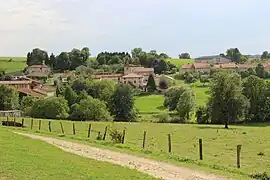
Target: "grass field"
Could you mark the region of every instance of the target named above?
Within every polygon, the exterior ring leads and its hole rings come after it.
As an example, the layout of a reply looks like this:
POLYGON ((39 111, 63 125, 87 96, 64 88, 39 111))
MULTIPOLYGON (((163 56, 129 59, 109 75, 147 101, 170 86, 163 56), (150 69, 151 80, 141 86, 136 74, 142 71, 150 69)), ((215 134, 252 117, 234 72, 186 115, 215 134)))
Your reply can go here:
POLYGON ((20 62, 24 61, 25 62, 26 61, 26 57, 0 57, 0 61, 10 61, 8 60, 12 59, 12 61, 17 61, 15 62, 22 61, 20 62))
POLYGON ((168 61, 177 66, 177 67, 181 67, 182 65, 190 63, 194 63, 194 60, 192 59, 183 59, 173 58, 171 59, 167 59, 167 61, 168 61))
POLYGON ((7 180, 11 179, 14 180, 52 180, 95 179, 113 179, 117 180, 122 179, 142 179, 140 180, 149 179, 156 179, 146 175, 142 174, 134 170, 103 162, 99 162, 94 160, 85 158, 65 152, 53 146, 38 140, 34 140, 12 133, 1 127, 0 128, 0 154, 1 152, 0 161, 0 179, 7 180))
POLYGON ((21 71, 26 67, 26 63, 22 61, 14 61, 10 62, 6 61, 0 61, 0 69, 6 70, 4 71, 7 73, 9 73, 21 71))
MULTIPOLYGON (((111 149, 136 154, 177 164, 184 164, 188 166, 194 166, 223 174, 231 173, 230 176, 234 176, 239 178, 244 176, 246 180, 250 173, 270 172, 270 140, 267 135, 270 133, 270 124, 266 124, 258 126, 230 126, 229 130, 224 129, 223 126, 215 125, 201 125, 167 124, 137 123, 105 123, 91 122, 92 125, 91 138, 87 140, 87 131, 89 123, 81 122, 76 122, 76 135, 72 135, 72 122, 67 121, 63 121, 65 134, 65 138, 69 138, 75 140, 79 140, 83 142, 98 146, 102 146, 111 149), (121 131, 126 128, 125 145, 113 144, 108 136, 106 141, 100 141, 96 140, 97 132, 104 132, 105 126, 112 128, 116 128, 121 131), (236 169, 236 145, 242 144, 241 163, 241 169, 236 169), (198 138, 203 138, 203 144, 204 160, 200 162, 198 151, 198 138), (167 134, 171 134, 172 138, 172 154, 168 153, 168 147, 167 134), (142 147, 143 131, 147 131, 146 147, 142 152, 142 147)), ((48 133, 48 120, 42 120, 41 133, 58 136, 61 132, 59 121, 52 121, 52 133, 48 133)), ((23 130, 30 132, 38 132, 38 121, 34 120, 33 130, 29 130, 31 119, 26 119, 25 123, 27 127, 23 130)))
POLYGON ((142 96, 136 97, 135 103, 135 107, 139 110, 140 113, 158 113, 163 112, 167 109, 163 106, 164 98, 164 96, 162 95, 151 95, 147 96, 142 96))
MULTIPOLYGON (((146 114, 161 113, 166 111, 167 110, 164 106, 163 108, 164 96, 165 95, 149 95, 145 96, 142 96, 136 97, 135 102, 135 106, 141 114, 146 114)), ((196 99, 196 105, 198 106, 205 105, 207 102, 209 95, 208 97, 207 91, 210 89, 207 87, 201 87, 202 84, 200 83, 195 83, 190 85, 186 84, 185 85, 183 81, 176 81, 176 86, 189 86, 195 91, 196 99)))

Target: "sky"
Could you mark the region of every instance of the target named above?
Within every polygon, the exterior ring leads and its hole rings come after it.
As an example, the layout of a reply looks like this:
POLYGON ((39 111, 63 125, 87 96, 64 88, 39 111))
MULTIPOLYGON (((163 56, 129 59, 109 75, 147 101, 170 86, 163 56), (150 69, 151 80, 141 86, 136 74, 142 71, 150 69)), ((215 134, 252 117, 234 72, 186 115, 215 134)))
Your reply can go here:
POLYGON ((165 52, 172 57, 177 57, 180 52, 189 52, 192 57, 207 55, 219 54, 225 52, 227 48, 238 47, 243 54, 260 54, 265 50, 270 50, 270 23, 269 19, 270 15, 270 0, 228 0, 224 1, 218 0, 140 0, 133 1, 123 0, 9 0, 0 0, 0 56, 26 56, 27 52, 37 47, 45 50, 57 54, 63 51, 69 51, 73 48, 89 47, 93 57, 102 51, 129 51, 136 47, 141 47, 144 51, 149 51, 153 49, 159 52, 165 52))

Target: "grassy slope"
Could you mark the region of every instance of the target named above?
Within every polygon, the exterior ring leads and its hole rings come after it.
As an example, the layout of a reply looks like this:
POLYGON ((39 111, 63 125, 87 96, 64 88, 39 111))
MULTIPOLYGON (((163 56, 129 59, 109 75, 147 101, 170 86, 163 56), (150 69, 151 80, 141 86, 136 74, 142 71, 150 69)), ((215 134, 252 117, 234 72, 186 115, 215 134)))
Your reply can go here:
MULTIPOLYGON (((76 122, 76 136, 72 135, 72 122, 63 121, 66 138, 74 139, 100 146, 104 146, 108 148, 149 157, 171 162, 172 163, 189 165, 198 165, 211 171, 216 170, 220 173, 233 173, 235 177, 246 176, 251 173, 260 172, 270 172, 270 146, 270 139, 265 135, 270 133, 270 124, 259 127, 237 126, 230 126, 229 130, 224 129, 223 126, 209 125, 190 125, 168 124, 134 123, 103 123, 91 122, 92 128, 91 138, 86 141, 87 135, 88 123, 80 122, 76 122), (109 136, 106 141, 96 141, 97 132, 104 132, 105 126, 112 128, 116 128, 120 130, 126 129, 125 145, 115 145, 110 142, 109 136), (236 146, 242 143, 241 161, 242 165, 240 169, 236 169, 236 146), (203 143, 204 161, 198 161, 198 139, 203 138, 203 143), (172 154, 167 153, 167 134, 172 134, 172 154), (142 137, 145 130, 147 130, 146 149, 142 152, 142 137), (265 156, 257 156, 261 151, 265 156)), ((59 135, 61 132, 59 121, 52 121, 52 133, 48 133, 48 120, 42 120, 42 128, 41 133, 59 135)), ((26 124, 28 128, 24 129, 29 132, 35 132, 38 128, 38 122, 34 120, 34 126, 33 131, 29 130, 30 124, 30 120, 26 120, 26 124)))
POLYGON ((183 59, 174 58, 170 59, 167 59, 167 61, 171 62, 171 63, 176 65, 178 67, 182 66, 182 65, 190 63, 194 63, 194 60, 192 59, 183 59))
MULTIPOLYGON (((136 98, 135 103, 136 108, 138 109, 140 113, 145 113, 143 114, 150 113, 159 113, 167 111, 165 110, 167 109, 163 107, 164 97, 164 95, 150 95, 146 96, 141 96, 136 98)), ((188 85, 183 83, 185 82, 177 80, 176 81, 176 86, 189 86, 195 91, 196 99, 196 105, 198 106, 207 104, 206 103, 208 98, 207 91, 210 89, 207 87, 203 87, 199 86, 203 84, 199 83, 188 85)))
POLYGON ((0 69, 3 69, 7 72, 5 73, 9 73, 21 71, 25 68, 26 65, 25 62, 19 61, 21 62, 12 62, 4 61, 0 61, 0 69))
POLYGON ((5 73, 10 73, 15 72, 22 71, 26 65, 25 60, 26 62, 26 57, 0 57, 0 69, 3 69, 7 72, 5 73), (12 60, 10 63, 9 60, 12 59, 12 60))
POLYGON ((85 158, 65 152, 44 142, 34 140, 14 134, 0 127, 0 154, 1 152, 0 161, 0 177, 11 179, 29 180, 33 179, 38 180, 44 180, 51 179, 49 180, 88 179, 116 179, 114 180, 123 179, 155 179, 147 175, 145 175, 133 170, 103 162, 99 162, 94 160, 85 158))

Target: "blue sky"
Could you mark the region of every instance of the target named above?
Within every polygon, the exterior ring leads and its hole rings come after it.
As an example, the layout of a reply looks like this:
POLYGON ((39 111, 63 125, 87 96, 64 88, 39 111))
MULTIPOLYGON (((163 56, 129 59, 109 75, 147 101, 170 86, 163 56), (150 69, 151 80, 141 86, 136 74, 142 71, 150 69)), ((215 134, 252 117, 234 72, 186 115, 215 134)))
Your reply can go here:
POLYGON ((269 21, 270 13, 269 9, 270 5, 270 0, 228 0, 224 1, 218 0, 140 0, 133 1, 121 0, 32 0, 10 0, 0 4, 0 56, 24 56, 27 52, 36 47, 40 47, 50 52, 58 53, 62 51, 70 51, 73 47, 80 48, 87 45, 90 49, 92 54, 95 55, 102 51, 129 51, 135 47, 140 47, 147 51, 153 49, 159 52, 167 52, 170 56, 175 57, 182 52, 190 52, 193 57, 204 55, 218 54, 231 47, 238 47, 243 53, 256 54, 260 53, 265 50, 270 50, 270 26, 269 21))

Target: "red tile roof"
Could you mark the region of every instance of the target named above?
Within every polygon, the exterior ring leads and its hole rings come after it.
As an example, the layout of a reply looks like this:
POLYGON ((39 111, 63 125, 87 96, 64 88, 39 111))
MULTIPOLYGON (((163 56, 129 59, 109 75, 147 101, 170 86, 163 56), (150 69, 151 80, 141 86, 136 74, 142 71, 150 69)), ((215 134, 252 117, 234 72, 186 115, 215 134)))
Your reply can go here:
POLYGON ((14 85, 19 84, 30 84, 33 82, 31 81, 0 81, 0 84, 14 85))
POLYGON ((193 64, 184 64, 184 66, 183 64, 181 68, 184 69, 191 69, 193 64))
POLYGON ((131 74, 128 74, 122 77, 125 78, 141 78, 144 76, 133 73, 129 73, 131 74))
POLYGON ((226 64, 222 64, 220 65, 222 69, 233 69, 237 67, 235 63, 224 63, 226 64))
POLYGON ((257 66, 254 64, 239 64, 238 63, 237 68, 243 69, 254 68, 257 66))
POLYGON ((95 79, 106 78, 116 78, 121 77, 124 75, 122 74, 98 74, 96 75, 92 75, 91 77, 95 79))
POLYGON ((195 63, 192 65, 196 68, 194 69, 210 69, 211 65, 210 67, 210 64, 206 63, 195 63))
POLYGON ((22 88, 18 90, 20 92, 24 94, 29 95, 36 97, 44 97, 44 95, 36 92, 31 89, 26 88, 22 88))
POLYGON ((50 68, 46 65, 31 65, 33 66, 28 66, 28 68, 50 68))

